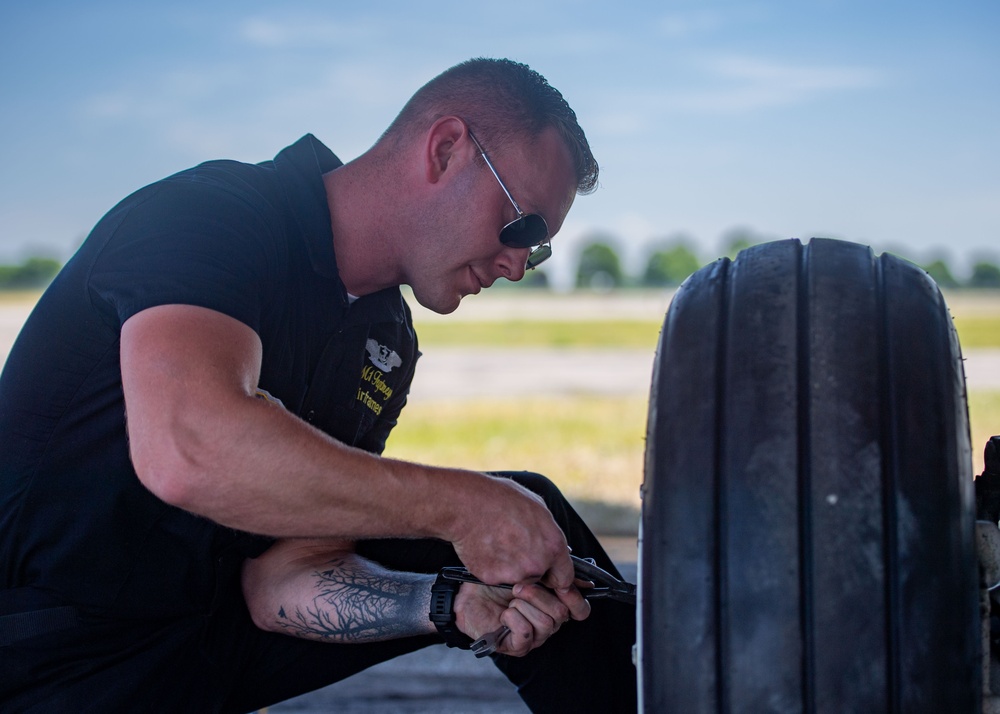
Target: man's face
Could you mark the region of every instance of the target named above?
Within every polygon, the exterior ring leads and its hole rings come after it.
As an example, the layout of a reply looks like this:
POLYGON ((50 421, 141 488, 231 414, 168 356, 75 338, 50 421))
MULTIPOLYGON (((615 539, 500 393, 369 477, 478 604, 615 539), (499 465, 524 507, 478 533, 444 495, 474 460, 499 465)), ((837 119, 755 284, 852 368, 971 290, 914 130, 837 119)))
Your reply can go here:
MULTIPOLYGON (((466 136, 463 140, 467 145, 457 154, 447 193, 435 208, 433 236, 428 236, 422 256, 408 278, 416 298, 423 306, 443 314, 454 311, 464 296, 478 292, 502 277, 515 282, 523 277, 529 249, 506 247, 499 239, 501 228, 518 217, 516 210, 492 173, 482 160, 474 143, 466 136)), ((532 142, 511 142, 495 151, 488 146, 483 146, 503 182, 524 213, 540 213, 548 225, 550 239, 560 228, 576 196, 576 179, 570 154, 555 129, 548 129, 532 142)))

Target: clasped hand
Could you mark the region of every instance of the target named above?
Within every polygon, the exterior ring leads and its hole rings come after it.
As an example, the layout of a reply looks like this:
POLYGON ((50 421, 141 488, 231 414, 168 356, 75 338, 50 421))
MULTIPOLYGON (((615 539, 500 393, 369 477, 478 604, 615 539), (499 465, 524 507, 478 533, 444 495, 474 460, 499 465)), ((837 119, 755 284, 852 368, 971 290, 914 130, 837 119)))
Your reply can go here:
POLYGON ((554 591, 539 584, 517 584, 511 589, 466 583, 461 586, 455 602, 456 624, 463 633, 475 639, 506 625, 511 631, 498 648, 498 653, 520 657, 540 646, 568 620, 584 620, 590 615, 590 605, 575 586, 562 591, 554 591))

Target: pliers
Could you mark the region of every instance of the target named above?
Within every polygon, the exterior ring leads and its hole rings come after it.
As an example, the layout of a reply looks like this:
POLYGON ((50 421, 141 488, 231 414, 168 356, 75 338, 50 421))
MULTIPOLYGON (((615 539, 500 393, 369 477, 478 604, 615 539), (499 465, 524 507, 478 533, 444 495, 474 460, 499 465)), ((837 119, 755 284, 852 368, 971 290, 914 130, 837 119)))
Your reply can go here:
MULTIPOLYGON (((584 597, 588 599, 610 599, 634 606, 636 602, 636 586, 619 579, 596 565, 595 561, 589 558, 585 559, 570 555, 574 565, 576 578, 594 583, 593 587, 584 589, 584 597)), ((472 643, 471 648, 477 658, 481 658, 494 653, 506 636, 510 634, 509 628, 503 626, 497 630, 486 635, 472 643)), ((510 584, 489 585, 474 576, 465 567, 446 567, 441 570, 441 574, 445 579, 504 588, 513 588, 510 584)))
MULTIPOLYGON (((584 597, 588 599, 609 599, 632 605, 636 605, 636 586, 632 584, 619 579, 598 566, 592 558, 581 558, 571 555, 571 559, 574 565, 576 578, 594 583, 594 587, 584 589, 584 597)), ((493 584, 485 583, 473 575, 464 567, 445 567, 440 571, 443 578, 458 581, 510 589, 514 586, 510 584, 493 584)))
POLYGON ((494 653, 506 637, 510 634, 511 630, 505 624, 497 630, 485 635, 471 644, 470 648, 477 658, 482 658, 494 653))
POLYGON ((577 579, 592 581, 595 586, 586 590, 584 597, 588 599, 598 599, 603 598, 617 601, 630 605, 636 605, 636 585, 619 579, 598 566, 593 558, 579 558, 571 555, 577 579))

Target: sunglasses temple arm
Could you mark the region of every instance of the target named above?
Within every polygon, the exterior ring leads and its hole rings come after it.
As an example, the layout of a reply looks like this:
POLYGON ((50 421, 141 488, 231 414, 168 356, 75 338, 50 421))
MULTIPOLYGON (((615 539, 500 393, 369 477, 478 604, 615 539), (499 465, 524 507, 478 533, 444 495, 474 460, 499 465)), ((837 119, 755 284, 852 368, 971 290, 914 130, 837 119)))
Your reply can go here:
POLYGON ((516 201, 510 193, 481 145, 470 130, 469 135, 479 151, 487 166, 496 179, 501 188, 517 212, 519 217, 525 215, 516 201))

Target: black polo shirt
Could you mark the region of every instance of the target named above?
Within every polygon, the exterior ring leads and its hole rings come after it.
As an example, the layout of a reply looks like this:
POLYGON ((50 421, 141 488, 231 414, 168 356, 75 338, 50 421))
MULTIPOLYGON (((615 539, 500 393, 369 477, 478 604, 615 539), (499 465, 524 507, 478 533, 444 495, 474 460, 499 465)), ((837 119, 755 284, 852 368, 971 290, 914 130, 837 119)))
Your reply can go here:
POLYGON ((128 197, 105 216, 42 297, 12 349, 0 381, 0 588, 33 587, 99 616, 160 617, 210 611, 217 579, 235 578, 242 558, 262 552, 270 540, 224 528, 161 502, 140 484, 128 456, 119 358, 121 325, 132 315, 158 304, 189 304, 213 309, 243 322, 261 337, 263 356, 260 386, 287 408, 343 442, 380 453, 406 399, 418 354, 410 313, 397 288, 350 301, 338 274, 322 174, 342 165, 338 158, 309 134, 258 166, 230 161, 212 161, 157 182, 128 197))

